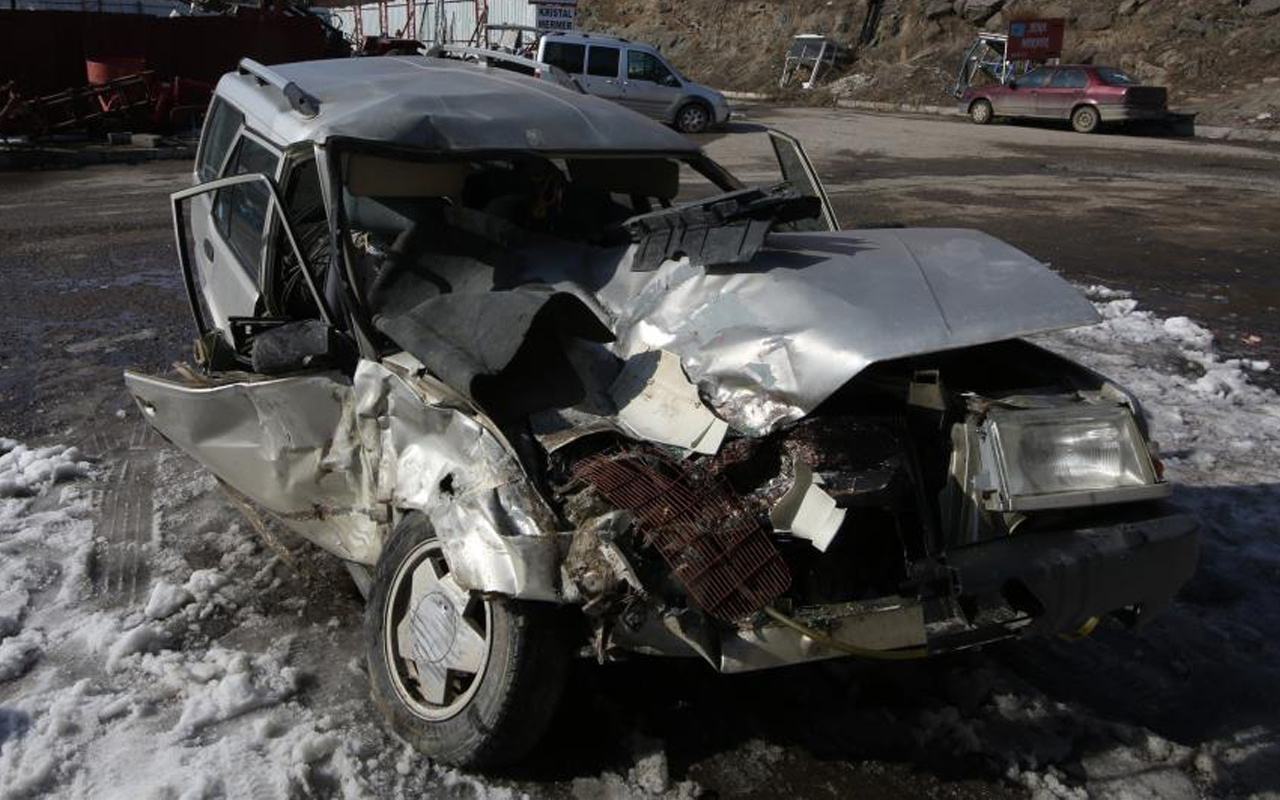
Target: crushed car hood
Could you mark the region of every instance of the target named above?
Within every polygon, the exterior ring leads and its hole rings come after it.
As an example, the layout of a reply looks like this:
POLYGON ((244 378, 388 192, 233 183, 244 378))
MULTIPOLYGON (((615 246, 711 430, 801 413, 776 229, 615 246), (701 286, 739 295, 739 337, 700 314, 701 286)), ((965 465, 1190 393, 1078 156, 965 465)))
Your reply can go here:
POLYGON ((717 413, 738 431, 756 436, 805 415, 872 363, 1096 323, 1100 319, 1092 304, 1063 279, 1021 251, 978 231, 945 229, 878 229, 836 233, 772 234, 750 263, 722 270, 671 260, 650 274, 621 270, 595 294, 615 316, 616 351, 624 358, 647 350, 664 349, 678 354, 687 373, 717 413))
MULTIPOLYGON (((641 246, 597 247, 530 235, 489 221, 482 231, 494 246, 492 254, 468 245, 466 257, 430 256, 435 280, 391 281, 384 291, 373 290, 377 326, 453 387, 486 407, 518 400, 527 411, 560 405, 548 390, 578 382, 566 363, 557 368, 562 333, 603 343, 624 361, 646 351, 665 350, 678 356, 685 373, 718 416, 740 433, 763 436, 781 424, 803 417, 874 362, 998 341, 1098 322, 1094 306, 1061 277, 1019 250, 978 231, 938 229, 880 229, 832 233, 770 233, 740 263, 716 266, 685 256, 638 268, 641 246), (581 319, 596 318, 609 330, 590 335, 581 319), (520 354, 534 367, 519 368, 520 354), (488 399, 478 396, 488 381, 488 399)), ((450 243, 433 243, 445 253, 450 243)))

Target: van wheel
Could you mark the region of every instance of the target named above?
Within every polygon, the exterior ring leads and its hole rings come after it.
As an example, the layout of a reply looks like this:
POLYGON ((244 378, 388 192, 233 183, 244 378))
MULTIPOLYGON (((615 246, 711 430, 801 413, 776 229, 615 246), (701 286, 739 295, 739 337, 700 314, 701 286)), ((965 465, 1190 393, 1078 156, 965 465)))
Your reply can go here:
POLYGON ((1093 133, 1098 129, 1100 122, 1100 115, 1096 108, 1086 105, 1076 108, 1073 112, 1071 118, 1071 123, 1074 130, 1081 133, 1093 133))
POLYGON ((455 766, 482 768, 510 763, 524 756, 540 738, 557 708, 570 657, 557 610, 551 605, 484 596, 463 590, 454 579, 440 543, 424 516, 411 513, 397 527, 379 559, 365 615, 364 636, 372 699, 397 734, 428 756, 455 766))
POLYGON ((711 115, 703 104, 696 102, 690 102, 680 108, 675 117, 676 128, 681 132, 687 134, 696 134, 701 133, 709 127, 711 122, 711 115))
POLYGON ((968 112, 972 121, 977 124, 982 125, 990 123, 994 117, 993 109, 991 103, 983 98, 972 103, 968 112))

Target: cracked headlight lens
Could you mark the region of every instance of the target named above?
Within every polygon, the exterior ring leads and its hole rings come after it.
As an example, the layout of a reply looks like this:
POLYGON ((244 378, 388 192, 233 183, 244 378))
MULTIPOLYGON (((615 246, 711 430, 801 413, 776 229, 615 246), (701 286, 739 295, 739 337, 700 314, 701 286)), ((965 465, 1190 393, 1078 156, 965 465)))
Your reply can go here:
POLYGON ((1094 491, 1155 483, 1150 456, 1131 413, 1124 408, 1058 409, 996 411, 990 415, 990 430, 1000 462, 1005 491, 1011 496, 1043 495, 1067 492, 1094 491))

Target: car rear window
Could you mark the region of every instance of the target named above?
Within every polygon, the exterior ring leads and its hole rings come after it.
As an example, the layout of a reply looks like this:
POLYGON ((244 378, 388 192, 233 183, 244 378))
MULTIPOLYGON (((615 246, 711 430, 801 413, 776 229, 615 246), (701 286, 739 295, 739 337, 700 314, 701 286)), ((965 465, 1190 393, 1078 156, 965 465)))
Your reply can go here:
POLYGON ((587 74, 593 76, 617 78, 619 73, 620 52, 618 48, 597 46, 592 46, 589 51, 588 58, 588 67, 587 74))
POLYGON ((1120 86, 1129 86, 1138 85, 1138 81, 1127 73, 1121 70, 1112 68, 1100 67, 1096 69, 1097 76, 1104 82, 1111 85, 1120 86))
MULTIPOLYGON (((267 187, 261 182, 249 182, 218 190, 214 203, 213 214, 217 229, 244 267, 256 280, 261 264, 262 239, 270 197, 267 187)), ((225 172, 228 177, 242 174, 261 173, 273 178, 278 160, 277 156, 254 140, 242 137, 231 157, 225 172)))
POLYGON ((1077 69, 1065 69, 1056 71, 1048 84, 1049 88, 1061 88, 1074 89, 1087 87, 1087 79, 1083 70, 1077 69))
POLYGON ((586 45, 560 42, 547 42, 544 47, 542 61, 546 63, 559 68, 570 74, 583 74, 586 51, 586 45))
POLYGON ((218 171, 225 157, 227 150, 243 120, 241 113, 221 99, 215 98, 211 105, 202 139, 197 169, 199 177, 202 182, 210 181, 218 177, 218 171))

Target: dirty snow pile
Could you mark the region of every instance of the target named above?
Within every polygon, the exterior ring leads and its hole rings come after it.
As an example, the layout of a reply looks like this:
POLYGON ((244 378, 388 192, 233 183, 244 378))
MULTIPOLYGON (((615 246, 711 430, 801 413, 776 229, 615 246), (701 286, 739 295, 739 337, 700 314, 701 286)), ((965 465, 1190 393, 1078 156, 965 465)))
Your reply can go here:
MULTIPOLYGON (((189 569, 172 548, 144 554, 164 573, 138 603, 123 603, 101 579, 112 567, 97 525, 102 497, 89 477, 97 471, 72 447, 29 448, 12 440, 0 440, 0 681, 0 797, 64 796, 89 798, 130 797, 289 796, 321 790, 352 797, 379 795, 366 775, 386 761, 384 772, 395 775, 393 763, 412 764, 398 745, 356 725, 335 735, 335 719, 293 703, 306 675, 293 664, 291 631, 263 631, 263 639, 243 648, 220 644, 212 635, 228 627, 261 628, 264 617, 245 598, 278 580, 251 540, 233 528, 210 531, 208 545, 225 549, 219 568, 189 569), (374 744, 385 753, 364 752, 374 744)), ((198 475, 170 491, 169 503, 212 488, 198 475)), ((145 521, 177 534, 169 525, 192 520, 167 520, 164 495, 145 521)))
MULTIPOLYGON (((351 798, 446 794, 452 797, 516 798, 523 792, 430 762, 384 732, 372 715, 361 655, 359 604, 351 601, 336 615, 310 621, 301 579, 237 519, 211 477, 171 450, 155 449, 157 484, 144 514, 123 517, 145 527, 119 541, 123 479, 138 474, 139 462, 90 464, 74 447, 31 448, 10 440, 0 440, 0 707, 0 797, 172 798, 333 796, 351 798)), ((576 785, 582 796, 632 796, 673 788, 688 796, 690 784, 671 785, 661 750, 640 756, 630 774, 581 778, 576 785)))

